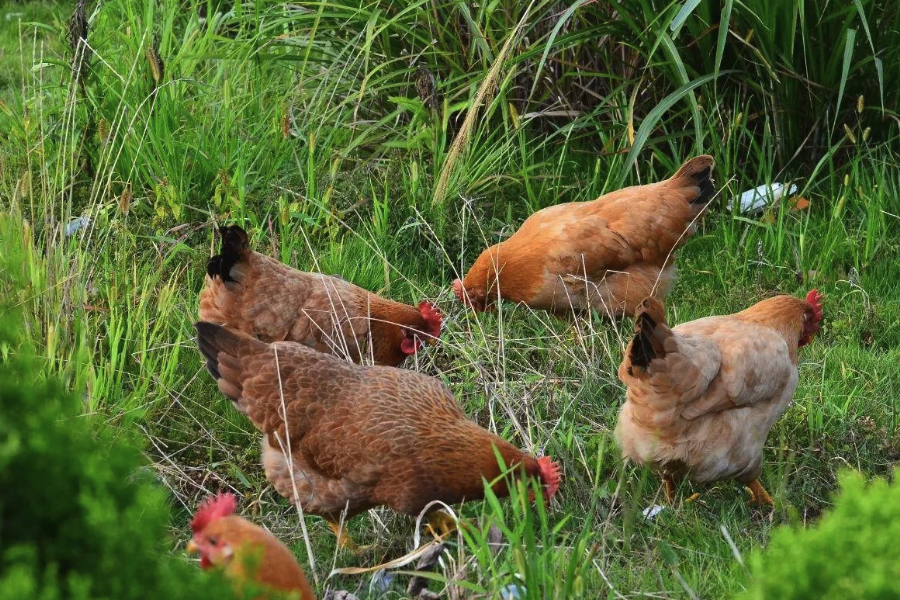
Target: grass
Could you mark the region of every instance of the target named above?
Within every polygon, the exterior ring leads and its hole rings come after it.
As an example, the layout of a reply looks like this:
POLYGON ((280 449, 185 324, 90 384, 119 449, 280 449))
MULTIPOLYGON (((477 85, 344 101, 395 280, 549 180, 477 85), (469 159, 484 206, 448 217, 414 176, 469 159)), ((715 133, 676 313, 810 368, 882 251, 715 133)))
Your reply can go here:
MULTIPOLYGON (((243 510, 287 541, 315 575, 318 589, 350 589, 361 598, 391 597, 404 590, 409 576, 401 573, 383 590, 367 576, 327 575, 333 566, 374 566, 408 551, 414 524, 382 508, 349 523, 354 535, 377 549, 362 558, 334 551, 334 538, 320 519, 308 518, 315 568, 299 532, 297 512, 268 487, 259 467, 258 436, 203 371, 191 337, 206 259, 214 245, 213 222, 234 221, 247 226, 256 248, 300 268, 333 273, 401 301, 436 298, 448 321, 441 344, 406 366, 446 380, 469 416, 522 447, 549 452, 566 465, 560 501, 545 512, 516 498, 473 503, 458 510, 485 526, 452 544, 430 587, 450 597, 496 596, 513 584, 528 598, 729 597, 750 581, 742 557, 764 546, 773 526, 812 522, 829 506, 838 468, 850 466, 868 475, 887 475, 900 453, 897 404, 900 333, 900 171, 898 166, 896 10, 888 3, 862 1, 838 7, 825 3, 723 3, 730 27, 704 5, 685 15, 676 2, 580 3, 561 13, 549 2, 472 5, 430 3, 240 3, 220 14, 213 5, 134 1, 86 8, 91 52, 83 88, 71 76, 72 49, 63 37, 71 5, 30 2, 0 8, 0 292, 24 310, 26 327, 47 368, 84 393, 85 411, 143 433, 161 480, 184 510, 172 537, 187 540, 186 518, 202 495, 227 486, 241 495, 243 510), (763 482, 779 503, 772 515, 748 509, 744 491, 731 482, 696 489, 702 498, 646 521, 640 511, 660 498, 656 476, 621 464, 611 434, 624 391, 615 374, 632 325, 585 317, 569 322, 509 305, 488 316, 466 313, 448 288, 481 249, 545 205, 592 198, 625 184, 654 181, 700 150, 714 154, 722 194, 679 258, 680 278, 667 302, 673 322, 740 310, 771 292, 802 293, 815 286, 827 295, 825 330, 802 354, 796 400, 769 436, 763 482), (769 181, 794 181, 810 206, 796 211, 788 201, 754 217, 727 210, 726 201, 743 190, 769 181), (491 545, 489 522, 500 528, 503 545, 491 545), (88 223, 68 236, 65 229, 81 217, 88 223)), ((680 498, 696 490, 683 483, 680 498)))

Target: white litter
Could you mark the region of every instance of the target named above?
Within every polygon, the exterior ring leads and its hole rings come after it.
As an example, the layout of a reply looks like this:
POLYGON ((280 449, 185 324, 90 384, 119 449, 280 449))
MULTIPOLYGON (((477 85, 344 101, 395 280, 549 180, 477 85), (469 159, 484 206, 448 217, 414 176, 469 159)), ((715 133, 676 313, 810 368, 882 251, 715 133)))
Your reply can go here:
POLYGON ((390 587, 395 577, 394 573, 382 569, 373 573, 372 582, 370 588, 374 588, 380 593, 386 592, 390 587))
POLYGON ((518 600, 525 597, 526 589, 522 584, 509 584, 500 590, 500 596, 502 600, 518 600))
POLYGON ((66 225, 65 232, 66 237, 73 235, 83 228, 90 224, 90 219, 87 217, 80 217, 71 221, 66 225))
MULTIPOLYGON (((745 191, 737 198, 732 198, 729 202, 728 209, 733 210, 735 200, 739 200, 739 212, 745 214, 760 212, 769 205, 778 201, 785 195, 785 184, 776 182, 745 191)), ((788 196, 792 195, 798 190, 797 186, 792 184, 787 191, 788 196)))
POLYGON ((666 507, 663 505, 654 505, 649 507, 648 507, 643 510, 643 515, 647 520, 651 520, 663 511, 666 507))

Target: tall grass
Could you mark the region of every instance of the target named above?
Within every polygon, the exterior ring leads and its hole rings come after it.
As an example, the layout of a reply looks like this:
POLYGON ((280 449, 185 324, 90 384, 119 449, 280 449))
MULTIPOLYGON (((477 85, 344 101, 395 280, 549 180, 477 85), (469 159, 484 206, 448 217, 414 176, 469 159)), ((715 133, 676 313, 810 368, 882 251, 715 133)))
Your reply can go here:
MULTIPOLYGON (((654 181, 700 151, 714 154, 722 194, 683 255, 672 311, 678 321, 739 309, 775 288, 790 292, 818 285, 829 293, 827 346, 813 346, 793 408, 773 435, 771 486, 788 507, 775 521, 821 509, 834 455, 877 472, 894 450, 897 325, 896 228, 900 220, 898 8, 887 2, 637 2, 366 2, 185 2, 144 0, 85 6, 89 48, 81 86, 71 67, 79 46, 64 36, 72 7, 24 4, 22 20, 0 18, 5 59, 0 60, 0 294, 14 298, 49 370, 85 392, 85 409, 142 427, 161 477, 181 503, 225 485, 258 499, 270 526, 283 537, 295 535, 296 515, 273 503, 259 474, 256 435, 203 374, 190 338, 205 261, 215 243, 212 224, 227 220, 245 225, 256 248, 297 267, 333 273, 402 301, 436 297, 449 323, 440 346, 407 365, 446 379, 471 417, 530 450, 545 449, 567 465, 562 503, 549 515, 517 499, 464 507, 465 516, 493 521, 504 535, 500 551, 485 530, 468 530, 437 578, 448 589, 498 596, 512 584, 528 597, 617 597, 635 590, 670 597, 723 597, 741 588, 745 579, 722 525, 743 552, 764 542, 768 525, 747 529, 749 514, 730 485, 713 488, 710 500, 648 522, 640 511, 657 494, 655 479, 613 460, 610 433, 622 391, 614 373, 631 326, 581 317, 568 324, 509 305, 489 317, 467 314, 454 303, 445 283, 461 273, 484 246, 511 232, 526 215, 547 205, 594 198, 625 184, 654 181), (744 189, 773 181, 796 182, 808 209, 786 199, 757 216, 726 210, 726 201, 744 189), (856 427, 863 416, 871 416, 874 430, 856 427)), ((387 554, 404 550, 408 523, 384 510, 358 528, 387 554)), ((315 552, 330 553, 331 538, 311 520, 315 552)))

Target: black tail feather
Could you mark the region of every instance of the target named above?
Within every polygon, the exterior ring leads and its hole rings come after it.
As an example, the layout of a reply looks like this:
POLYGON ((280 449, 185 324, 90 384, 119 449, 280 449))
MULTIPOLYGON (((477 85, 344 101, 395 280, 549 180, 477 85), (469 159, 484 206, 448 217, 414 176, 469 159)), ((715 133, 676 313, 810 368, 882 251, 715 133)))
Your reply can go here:
POLYGON ((654 344, 655 340, 652 337, 656 322, 650 315, 645 312, 639 314, 637 317, 635 337, 631 346, 631 353, 630 358, 632 366, 636 366, 645 369, 648 367, 651 361, 659 356, 654 344))
POLYGON ((229 282, 235 281, 231 276, 231 270, 234 265, 246 260, 250 252, 248 238, 245 231, 237 225, 221 227, 219 231, 222 241, 220 253, 210 258, 207 264, 207 272, 210 277, 219 277, 222 281, 229 282))
POLYGON ((700 189, 700 194, 690 203, 695 204, 705 204, 709 202, 715 194, 716 192, 714 185, 714 181, 711 176, 712 167, 708 166, 694 176, 694 182, 700 189))
POLYGON ((641 372, 646 372, 653 360, 666 357, 666 353, 663 340, 668 334, 665 316, 665 307, 662 301, 656 298, 650 297, 643 301, 637 311, 635 319, 635 334, 630 347, 629 359, 630 365, 628 370, 630 375, 636 376, 635 369, 641 372))

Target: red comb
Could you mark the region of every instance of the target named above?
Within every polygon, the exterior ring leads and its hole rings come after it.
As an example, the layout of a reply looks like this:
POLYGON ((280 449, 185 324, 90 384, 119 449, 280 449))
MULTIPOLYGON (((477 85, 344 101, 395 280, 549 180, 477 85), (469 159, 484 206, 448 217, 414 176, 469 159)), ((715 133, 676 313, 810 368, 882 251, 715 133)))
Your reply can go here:
POLYGON ((561 477, 561 468, 558 463, 554 463, 549 456, 538 458, 538 465, 541 478, 545 487, 546 498, 552 498, 558 489, 561 477))
POLYGON ((824 296, 815 289, 809 291, 806 297, 806 301, 812 308, 815 318, 815 322, 817 323, 821 320, 823 313, 820 302, 824 299, 824 296))
POLYGON ((426 301, 421 301, 418 306, 421 314, 428 326, 428 331, 424 332, 437 339, 440 335, 442 321, 442 316, 438 308, 433 303, 426 301))
POLYGON ((463 284, 460 279, 455 279, 453 282, 453 289, 454 293, 460 302, 465 304, 463 284))
POLYGON ((209 524, 220 518, 232 515, 235 511, 237 502, 233 494, 229 493, 219 493, 215 497, 211 496, 202 502, 197 511, 191 523, 192 532, 197 533, 203 531, 209 524))

